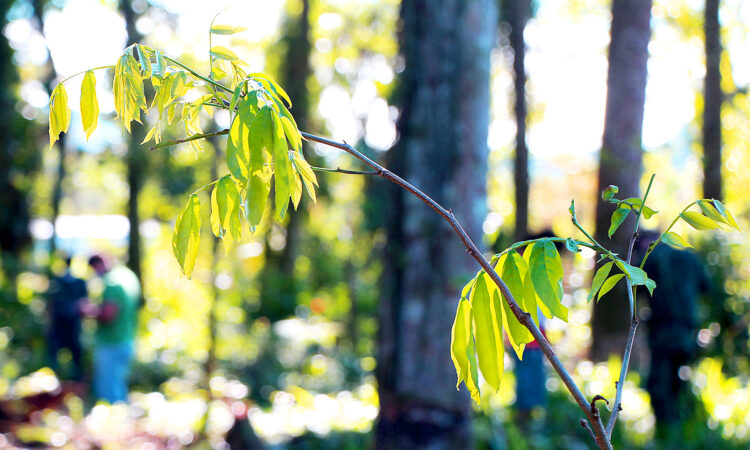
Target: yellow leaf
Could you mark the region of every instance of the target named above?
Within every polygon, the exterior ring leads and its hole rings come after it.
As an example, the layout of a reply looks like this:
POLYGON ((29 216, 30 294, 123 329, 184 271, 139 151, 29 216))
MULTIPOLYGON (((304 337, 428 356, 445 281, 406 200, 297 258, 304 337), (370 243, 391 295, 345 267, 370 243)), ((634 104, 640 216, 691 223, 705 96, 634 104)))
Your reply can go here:
POLYGON ((210 32, 214 34, 223 35, 230 35, 238 33, 247 29, 244 27, 225 25, 215 25, 211 27, 210 32))
POLYGON ((50 150, 59 137, 59 133, 68 131, 70 120, 70 110, 68 106, 68 97, 64 85, 60 82, 52 92, 50 99, 49 128, 50 140, 50 150))
POLYGON ((190 279, 196 262, 200 238, 201 219, 200 212, 200 201, 197 195, 193 194, 189 199, 185 208, 178 217, 175 223, 172 240, 173 253, 181 267, 183 273, 190 279))
POLYGON ((84 76, 81 88, 80 106, 83 128, 86 134, 87 141, 96 128, 99 114, 99 108, 96 93, 96 80, 93 71, 89 70, 84 76))
POLYGON ((239 58, 234 52, 225 47, 221 46, 215 46, 211 48, 210 53, 213 56, 217 58, 227 60, 229 61, 238 60, 239 58))

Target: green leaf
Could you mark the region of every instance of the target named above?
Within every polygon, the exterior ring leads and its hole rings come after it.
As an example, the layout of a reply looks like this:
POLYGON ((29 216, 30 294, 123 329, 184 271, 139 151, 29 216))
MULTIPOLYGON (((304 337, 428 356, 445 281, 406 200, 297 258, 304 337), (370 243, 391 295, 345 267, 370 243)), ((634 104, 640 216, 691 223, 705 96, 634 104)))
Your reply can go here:
POLYGON ((225 47, 221 46, 215 46, 211 48, 210 53, 213 57, 229 61, 238 60, 239 58, 234 52, 225 47))
POLYGON ((574 253, 577 253, 581 251, 579 245, 577 241, 571 238, 567 238, 565 242, 566 248, 570 251, 574 253))
POLYGON ((600 290, 597 298, 597 302, 617 284, 617 282, 625 276, 625 275, 621 273, 612 276, 605 280, 600 290))
POLYGON ((87 140, 96 128, 99 112, 99 108, 95 90, 96 82, 93 71, 90 70, 85 73, 82 84, 81 89, 80 108, 83 127, 87 140))
POLYGON ((457 390, 462 380, 469 391, 473 400, 478 404, 480 400, 480 394, 478 386, 478 378, 476 368, 475 352, 473 338, 471 331, 472 322, 471 313, 471 305, 469 301, 462 298, 459 302, 454 322, 451 333, 451 355, 457 374, 457 390))
POLYGON ((247 28, 243 27, 226 25, 215 25, 211 27, 210 32, 214 34, 221 35, 232 35, 238 33, 247 29, 247 28))
POLYGON ((686 222, 694 228, 698 230, 702 230, 721 229, 720 225, 711 219, 696 212, 690 211, 680 213, 680 217, 686 222))
POLYGON ((153 73, 150 58, 151 51, 142 45, 138 44, 136 47, 137 52, 142 76, 145 78, 151 77, 153 73))
MULTIPOLYGON (((642 198, 630 198, 620 202, 617 208, 627 208, 632 210, 636 212, 640 209, 643 202, 642 198)), ((645 219, 650 219, 654 215, 659 212, 647 206, 643 206, 642 214, 645 219)))
POLYGON ((216 184, 212 192, 211 199, 212 209, 210 218, 213 232, 215 236, 223 238, 226 243, 225 247, 227 255, 233 244, 241 239, 240 206, 240 195, 235 183, 231 176, 228 175, 221 178, 216 184))
POLYGON ((616 209, 613 213, 611 217, 611 223, 610 227, 608 231, 608 237, 611 238, 614 233, 625 220, 630 212, 630 209, 616 209))
POLYGON ((727 223, 738 231, 742 233, 742 231, 736 222, 730 211, 718 200, 713 200, 714 205, 719 213, 725 218, 727 223))
MULTIPOLYGON (((527 269, 524 259, 513 250, 505 259, 503 263, 502 278, 506 283, 518 305, 523 309, 525 305, 524 299, 526 292, 523 281, 527 269)), ((497 299, 502 302, 503 322, 510 344, 520 359, 522 359, 525 344, 533 341, 534 339, 529 330, 521 324, 513 313, 506 299, 497 299)), ((500 292, 496 289, 495 293, 499 296, 500 292)))
POLYGON ((271 110, 271 115, 273 119, 273 147, 275 202, 276 213, 278 218, 282 220, 285 215, 290 197, 292 193, 294 182, 289 152, 282 124, 278 115, 275 111, 271 110))
POLYGON ((692 245, 681 236, 673 232, 667 232, 663 235, 661 240, 671 246, 678 248, 692 248, 692 245))
POLYGON ((155 78, 159 79, 163 78, 166 73, 167 64, 166 60, 163 55, 160 51, 156 50, 155 53, 155 61, 152 67, 152 78, 155 78))
POLYGON ((587 297, 587 301, 589 302, 596 296, 597 292, 601 289, 604 282, 609 274, 614 263, 610 262, 605 264, 599 268, 594 276, 589 294, 587 297))
POLYGON ((60 132, 67 132, 70 124, 70 110, 68 104, 68 99, 66 89, 62 83, 58 83, 50 97, 49 127, 50 143, 50 150, 59 137, 60 132))
POLYGON ((271 91, 274 94, 281 97, 286 103, 287 107, 291 108, 292 104, 291 100, 288 95, 282 87, 272 78, 268 75, 264 73, 251 73, 249 76, 254 78, 263 85, 266 89, 271 91))
POLYGON ((603 192, 602 194, 602 198, 604 201, 608 201, 612 199, 616 193, 618 193, 619 189, 618 186, 613 185, 609 185, 603 192))
POLYGON ((172 239, 172 245, 173 253, 181 267, 183 273, 190 279, 196 262, 200 238, 201 219, 200 212, 200 201, 196 193, 190 196, 185 208, 178 217, 175 223, 172 239))
POLYGON ((290 145, 295 151, 300 152, 302 149, 302 141, 300 132, 288 117, 282 115, 281 120, 284 130, 285 135, 290 145))
POLYGON ((315 189, 318 185, 317 179, 311 167, 299 152, 292 152, 294 166, 302 178, 305 188, 314 203, 316 203, 316 191, 315 189))
POLYGON ((486 381, 497 392, 503 374, 504 366, 504 349, 502 337, 502 331, 501 312, 496 309, 494 304, 491 300, 484 276, 479 276, 470 296, 471 309, 475 327, 475 341, 479 367, 486 381))
POLYGON ((725 217, 719 213, 719 212, 709 200, 702 199, 698 201, 698 205, 702 211, 703 215, 718 223, 724 223, 729 225, 725 217))
POLYGON ((618 259, 614 262, 622 272, 626 274, 630 282, 631 286, 644 285, 652 293, 656 285, 653 280, 649 279, 645 271, 638 267, 630 265, 618 259))
POLYGON ((529 265, 534 289, 540 300, 551 314, 558 317, 564 321, 567 321, 567 308, 561 303, 563 291, 562 290, 562 283, 563 271, 560 257, 552 241, 544 239, 534 243, 530 250, 531 250, 529 265))

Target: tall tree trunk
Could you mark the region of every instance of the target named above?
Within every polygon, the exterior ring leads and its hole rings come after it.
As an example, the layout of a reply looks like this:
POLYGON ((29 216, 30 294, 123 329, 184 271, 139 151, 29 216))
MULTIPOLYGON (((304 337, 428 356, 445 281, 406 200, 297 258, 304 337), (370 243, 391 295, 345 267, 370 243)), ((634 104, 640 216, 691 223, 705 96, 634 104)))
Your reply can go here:
POLYGON ((723 94, 721 88, 721 80, 720 63, 722 48, 720 37, 719 8, 720 0, 706 0, 705 9, 705 20, 704 24, 705 36, 706 73, 704 81, 703 141, 704 156, 703 154, 704 169, 703 198, 709 198, 722 199, 721 148, 722 143, 721 110, 723 99, 723 94))
POLYGON ((530 9, 529 0, 508 0, 506 20, 510 26, 510 43, 514 53, 513 65, 514 81, 514 112, 516 124, 516 133, 514 167, 515 202, 516 206, 515 219, 515 229, 516 239, 521 239, 528 234, 528 208, 529 186, 528 163, 528 150, 526 142, 526 127, 527 111, 526 94, 525 51, 524 32, 530 9))
MULTIPOLYGON (((611 39, 609 50, 608 87, 604 131, 598 178, 599 193, 609 185, 619 185, 618 198, 637 197, 642 170, 642 132, 647 74, 648 46, 650 35, 651 0, 613 0, 612 7, 611 39)), ((595 303, 593 315, 593 339, 591 355, 595 360, 605 360, 610 353, 619 352, 623 347, 630 321, 624 284, 620 283, 619 289, 614 290, 604 301, 595 303)), ((603 245, 608 246, 621 255, 625 254, 634 218, 630 218, 610 240, 607 236, 613 205, 602 201, 599 196, 596 211, 596 237, 603 245)))
MULTIPOLYGON (((306 199, 302 199, 297 213, 287 214, 286 236, 284 248, 276 252, 267 244, 266 249, 266 261, 261 277, 261 284, 263 304, 262 312, 270 313, 272 319, 279 319, 294 312, 298 290, 294 274, 295 261, 299 251, 301 224, 305 221, 306 199)), ((299 0, 302 4, 298 14, 288 16, 284 27, 285 31, 282 43, 286 48, 286 53, 279 75, 279 80, 286 90, 293 102, 293 113, 301 131, 309 128, 310 97, 306 83, 312 73, 309 62, 311 50, 309 17, 310 13, 310 0, 299 0)))
MULTIPOLYGON (((461 286, 477 269, 447 225, 419 200, 399 189, 391 188, 387 205, 387 230, 388 240, 379 320, 377 372, 381 410, 376 432, 376 448, 417 448, 446 449, 465 448, 471 445, 470 408, 467 391, 456 391, 456 375, 449 352, 451 326, 461 286)), ((400 117, 398 122, 399 142, 389 153, 389 166, 442 204, 451 207, 471 236, 481 236, 481 224, 486 212, 486 173, 488 149, 490 51, 494 44, 497 20, 496 2, 489 0, 404 0, 401 6, 401 51, 406 65, 401 77, 400 117)))
MULTIPOLYGON (((145 126, 134 121, 131 125, 131 132, 127 138, 128 150, 126 158, 127 170, 127 179, 129 187, 129 198, 127 214, 130 225, 128 247, 128 258, 127 265, 142 282, 142 272, 141 263, 142 259, 141 246, 139 206, 139 195, 144 183, 147 166, 147 159, 143 153, 140 145, 145 135, 145 126)), ((127 45, 140 42, 143 38, 137 30, 135 24, 137 18, 130 1, 126 0, 120 0, 119 8, 125 20, 127 33, 127 45)))
MULTIPOLYGON (((52 211, 51 222, 53 230, 49 248, 50 254, 50 265, 56 250, 56 222, 59 215, 61 202, 64 195, 63 188, 63 182, 67 173, 65 157, 66 156, 65 145, 67 138, 67 133, 59 135, 59 142, 57 143, 58 157, 58 163, 52 190, 52 211)), ((45 69, 46 73, 44 84, 48 94, 50 96, 56 86, 57 76, 52 59, 51 53, 49 53, 45 69)), ((35 0, 32 2, 33 14, 39 33, 44 36, 44 7, 47 2, 44 0, 35 0)))

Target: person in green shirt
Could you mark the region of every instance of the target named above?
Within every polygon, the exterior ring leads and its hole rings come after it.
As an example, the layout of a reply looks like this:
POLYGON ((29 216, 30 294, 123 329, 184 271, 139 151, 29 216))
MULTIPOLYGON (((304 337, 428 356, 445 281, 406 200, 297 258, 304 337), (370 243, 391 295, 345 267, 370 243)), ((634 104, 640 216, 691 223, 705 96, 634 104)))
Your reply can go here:
POLYGON ((89 264, 105 284, 100 305, 84 302, 81 307, 82 314, 97 319, 97 327, 95 335, 93 390, 95 396, 111 403, 127 401, 127 381, 134 349, 134 341, 137 323, 137 316, 141 293, 140 283, 136 275, 129 269, 121 265, 116 265, 109 259, 101 255, 93 255, 89 260, 89 264))

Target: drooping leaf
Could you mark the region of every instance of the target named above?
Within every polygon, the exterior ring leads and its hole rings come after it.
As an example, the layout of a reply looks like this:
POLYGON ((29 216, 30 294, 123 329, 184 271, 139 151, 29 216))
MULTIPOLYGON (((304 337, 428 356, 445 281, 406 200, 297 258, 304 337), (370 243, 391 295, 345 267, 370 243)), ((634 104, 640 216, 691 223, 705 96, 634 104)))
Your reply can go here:
POLYGON ((742 233, 742 231, 736 222, 733 216, 729 210, 718 200, 713 199, 713 202, 715 207, 720 214, 725 218, 727 223, 738 231, 742 233))
POLYGON ((185 208, 178 217, 175 223, 172 239, 172 245, 173 253, 181 267, 183 273, 190 279, 196 262, 200 238, 201 219, 200 210, 200 200, 196 193, 190 196, 185 208))
POLYGON ((590 291, 587 297, 587 301, 589 302, 595 297, 597 293, 601 288, 604 282, 609 274, 614 263, 612 262, 608 262, 599 268, 592 279, 592 283, 590 291))
POLYGON ((96 93, 96 81, 93 71, 90 70, 85 73, 81 88, 80 109, 82 122, 84 131, 85 131, 87 140, 96 128, 99 114, 99 108, 96 93))
POLYGON ((485 282, 484 276, 480 276, 471 291, 470 300, 475 329, 475 341, 479 367, 486 381, 494 390, 498 390, 504 368, 504 350, 502 336, 501 312, 496 310, 490 297, 488 287, 485 282))
MULTIPOLYGON (((523 282, 525 274, 525 261, 514 251, 507 255, 503 263, 501 277, 506 283, 518 305, 523 309, 525 305, 524 298, 526 294, 523 282)), ((497 297, 497 301, 502 302, 503 324, 510 343, 519 358, 522 359, 525 344, 533 341, 534 339, 529 330, 521 324, 513 313, 506 299, 501 299, 499 289, 494 292, 497 297)))
POLYGON ((608 231, 608 237, 611 238, 614 233, 625 220, 630 212, 630 209, 616 209, 613 213, 611 217, 611 224, 608 231))
POLYGON ((461 298, 459 302, 454 322, 451 333, 451 355, 457 374, 457 390, 462 380, 468 389, 473 400, 478 404, 480 400, 480 396, 476 366, 475 353, 472 331, 471 304, 468 300, 461 298))
POLYGON ((153 72, 151 63, 150 58, 151 51, 147 48, 140 44, 135 46, 136 48, 141 69, 141 73, 142 77, 147 78, 152 76, 153 72))
POLYGON ((671 246, 678 248, 692 248, 691 244, 681 236, 673 232, 666 232, 662 237, 662 241, 666 243, 671 246))
POLYGON ((558 317, 564 321, 567 321, 567 308, 561 303, 562 299, 562 281, 563 271, 560 257, 554 245, 551 241, 542 239, 531 246, 531 252, 529 264, 533 286, 541 302, 551 314, 558 317))
POLYGON ((213 25, 210 30, 211 33, 219 35, 232 35, 238 33, 247 29, 248 28, 238 26, 222 25, 213 25))
POLYGON ((211 48, 210 53, 213 57, 229 61, 238 60, 239 58, 234 52, 225 47, 221 46, 215 46, 211 48))
POLYGON ((314 203, 316 202, 316 191, 315 189, 318 184, 317 179, 311 167, 299 152, 292 152, 293 156, 293 162, 296 169, 302 178, 305 188, 314 203))
POLYGON ((155 49, 155 61, 152 67, 152 78, 155 78, 159 79, 163 77, 166 73, 167 64, 166 60, 161 52, 155 49))
POLYGON ((698 230, 704 230, 719 229, 722 227, 717 223, 711 219, 696 212, 690 211, 680 213, 680 217, 686 222, 694 228, 698 230))
POLYGON ((68 104, 68 99, 66 89, 62 83, 57 84, 50 97, 49 127, 50 143, 50 150, 59 137, 60 132, 67 132, 70 124, 70 110, 68 104))
POLYGON ((625 276, 625 275, 621 273, 612 276, 606 279, 603 284, 600 290, 597 298, 597 302, 617 284, 617 282, 625 276))
POLYGON ((225 247, 227 254, 235 241, 239 241, 241 237, 240 208, 240 195, 235 183, 231 176, 228 175, 221 178, 216 184, 212 192, 211 199, 212 208, 210 218, 213 232, 215 236, 223 238, 226 244, 225 247))
POLYGON ((605 201, 611 200, 614 196, 619 190, 618 186, 613 185, 609 185, 602 193, 602 199, 605 201))
POLYGON ((271 113, 273 120, 273 147, 275 202, 276 213, 278 218, 282 220, 285 215, 293 188, 294 183, 288 147, 282 124, 278 114, 272 110, 271 113))

